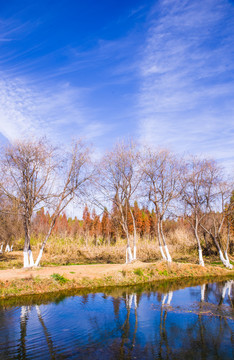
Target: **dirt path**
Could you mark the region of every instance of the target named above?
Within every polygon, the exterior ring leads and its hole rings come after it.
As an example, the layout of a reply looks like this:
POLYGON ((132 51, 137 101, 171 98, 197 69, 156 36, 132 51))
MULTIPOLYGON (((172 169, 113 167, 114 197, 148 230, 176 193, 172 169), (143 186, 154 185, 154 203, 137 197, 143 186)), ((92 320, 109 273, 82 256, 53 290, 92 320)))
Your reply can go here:
POLYGON ((12 269, 0 270, 0 299, 15 296, 39 294, 78 289, 85 289, 97 288, 101 286, 115 287, 120 286, 134 285, 149 282, 155 282, 175 279, 176 281, 182 278, 192 278, 208 276, 216 277, 223 276, 234 277, 234 271, 227 270, 223 268, 215 266, 211 266, 201 267, 200 265, 185 263, 173 263, 169 265, 163 261, 158 261, 154 263, 144 263, 137 261, 130 264, 104 264, 82 265, 55 266, 30 269, 12 269), (50 276, 56 273, 71 281, 63 281, 57 277, 50 276), (139 269, 136 271, 132 270, 139 269))
POLYGON ((75 278, 79 277, 82 278, 86 277, 92 279, 106 275, 110 275, 119 271, 121 271, 127 268, 147 267, 150 264, 137 261, 131 265, 121 264, 106 264, 84 265, 70 265, 66 266, 46 267, 37 268, 29 269, 14 269, 0 270, 0 281, 10 281, 16 279, 30 278, 38 276, 46 278, 55 273, 62 275, 69 279, 75 278))

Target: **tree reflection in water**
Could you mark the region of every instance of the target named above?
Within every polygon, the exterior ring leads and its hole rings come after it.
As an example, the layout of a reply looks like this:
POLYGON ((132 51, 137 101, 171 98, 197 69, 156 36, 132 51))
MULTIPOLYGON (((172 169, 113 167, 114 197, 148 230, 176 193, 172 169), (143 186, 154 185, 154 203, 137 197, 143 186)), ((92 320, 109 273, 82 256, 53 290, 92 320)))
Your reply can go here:
POLYGON ((111 294, 89 294, 62 299, 62 302, 52 303, 47 307, 37 305, 21 306, 20 315, 17 307, 15 311, 0 310, 0 358, 5 360, 12 359, 101 359, 188 359, 227 359, 232 357, 233 333, 233 323, 230 318, 233 314, 233 279, 224 282, 213 284, 208 284, 180 290, 161 292, 152 291, 145 292, 138 288, 122 290, 122 295, 118 292, 111 294), (14 336, 17 340, 17 346, 13 347, 15 339, 11 339, 12 327, 17 321, 17 315, 20 319, 18 336, 16 330, 14 336))
MULTIPOLYGON (((20 342, 18 358, 21 359, 26 359, 26 341, 27 329, 27 325, 32 308, 31 306, 22 306, 21 308, 20 323, 20 342)), ((53 347, 53 342, 51 337, 48 331, 44 321, 41 313, 40 308, 37 304, 35 307, 38 317, 39 321, 42 326, 43 331, 48 347, 48 348, 50 355, 50 359, 56 359, 56 355, 54 350, 53 347)))
POLYGON ((126 293, 125 296, 125 301, 127 312, 127 313, 126 319, 121 329, 122 333, 122 339, 120 349, 120 359, 124 358, 124 346, 126 342, 131 344, 129 345, 127 353, 128 353, 128 357, 131 358, 131 354, 134 348, 135 344, 136 335, 138 322, 137 315, 137 295, 134 293, 130 294, 126 293), (133 335, 131 335, 130 326, 130 315, 132 307, 134 310, 134 316, 132 320, 134 327, 133 335))

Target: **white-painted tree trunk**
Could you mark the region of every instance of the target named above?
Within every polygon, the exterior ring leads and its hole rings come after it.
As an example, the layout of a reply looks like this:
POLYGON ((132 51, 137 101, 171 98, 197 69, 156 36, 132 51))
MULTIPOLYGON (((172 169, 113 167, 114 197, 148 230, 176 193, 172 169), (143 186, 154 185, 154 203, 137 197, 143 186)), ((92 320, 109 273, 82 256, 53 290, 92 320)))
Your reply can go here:
POLYGON ((12 253, 13 249, 13 245, 12 244, 10 250, 12 253))
POLYGON ((195 238, 196 238, 198 246, 199 260, 199 265, 203 266, 203 267, 205 266, 202 253, 202 250, 199 237, 198 234, 198 219, 196 215, 196 223, 194 229, 195 238))
POLYGON ((230 263, 230 262, 227 251, 225 251, 224 254, 225 257, 228 262, 230 263))
POLYGON ((129 262, 132 262, 133 258, 132 256, 132 252, 130 246, 128 248, 128 254, 129 262))
POLYGON ((204 302, 205 300, 205 284, 201 285, 201 301, 204 302))
POLYGON ((126 264, 129 263, 131 263, 133 259, 131 250, 130 246, 127 246, 126 253, 126 264))
POLYGON ((32 267, 34 266, 33 254, 31 250, 31 248, 28 252, 29 260, 29 266, 32 267))
POLYGON ((199 255, 199 265, 203 266, 204 268, 204 265, 205 267, 202 253, 202 249, 198 249, 199 255))
POLYGON ((5 249, 5 252, 10 252, 10 248, 8 243, 5 249))
POLYGON ((228 267, 230 269, 234 268, 233 267, 233 266, 230 262, 227 251, 226 250, 224 254, 227 261, 228 267))
POLYGON ((159 247, 163 260, 167 260, 167 259, 164 253, 162 246, 160 245, 159 247))
POLYGON ((131 209, 131 206, 130 208, 130 212, 132 219, 134 232, 133 237, 133 260, 136 260, 136 249, 137 237, 137 233, 136 229, 135 220, 133 213, 131 209))
POLYGON ((4 252, 3 251, 3 243, 0 248, 0 253, 4 252))
POLYGON ((38 256, 34 265, 35 267, 39 266, 39 264, 43 254, 43 249, 41 249, 38 256))
POLYGON ((31 249, 27 251, 25 251, 23 252, 24 262, 24 268, 26 268, 33 267, 34 265, 33 255, 31 249))
POLYGON ((167 245, 164 246, 165 250, 167 259, 168 262, 172 262, 172 259, 169 252, 167 245))
POLYGON ((28 251, 24 251, 23 253, 24 259, 24 268, 28 268, 29 266, 29 264, 28 251))
POLYGON ((229 267, 228 261, 224 258, 223 254, 221 249, 219 249, 219 253, 220 259, 224 265, 224 266, 229 267))
POLYGON ((163 242, 166 255, 166 259, 168 262, 172 262, 172 258, 171 257, 166 243, 166 239, 165 239, 163 230, 162 221, 160 223, 160 228, 159 230, 161 233, 162 240, 163 242))

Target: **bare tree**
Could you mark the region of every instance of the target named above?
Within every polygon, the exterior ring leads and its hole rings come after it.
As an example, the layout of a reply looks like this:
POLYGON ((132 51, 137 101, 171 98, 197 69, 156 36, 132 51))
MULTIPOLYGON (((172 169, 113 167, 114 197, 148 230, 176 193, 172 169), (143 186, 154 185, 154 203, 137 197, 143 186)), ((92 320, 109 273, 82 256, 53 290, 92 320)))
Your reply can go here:
POLYGON ((221 260, 226 267, 233 268, 229 260, 228 253, 229 237, 227 232, 226 239, 226 246, 222 247, 222 235, 224 227, 228 220, 229 215, 231 210, 231 203, 227 203, 231 196, 232 184, 222 180, 222 179, 219 173, 219 170, 215 163, 213 165, 213 172, 217 175, 212 177, 217 179, 210 185, 210 190, 207 194, 208 202, 208 213, 204 218, 200 225, 205 232, 209 235, 217 249, 221 260))
POLYGON ((7 198, 4 194, 0 194, 0 226, 1 230, 0 235, 0 253, 3 253, 5 249, 5 251, 12 251, 15 240, 22 237, 23 231, 21 217, 18 206, 17 202, 13 202, 7 198))
POLYGON ((199 255, 199 264, 204 266, 204 262, 202 253, 202 249, 198 231, 202 221, 207 214, 210 204, 213 199, 215 195, 213 191, 214 186, 217 182, 217 170, 213 160, 205 160, 194 157, 187 162, 182 178, 182 190, 181 194, 183 203, 185 208, 185 214, 187 215, 187 219, 190 224, 192 228, 197 242, 199 255))
POLYGON ((47 235, 42 243, 40 251, 34 266, 38 266, 42 257, 45 246, 51 234, 57 219, 60 215, 71 202, 75 198, 78 202, 82 202, 87 193, 87 188, 92 179, 93 173, 89 157, 89 149, 80 141, 74 142, 74 144, 70 152, 64 153, 63 157, 60 161, 60 166, 55 169, 57 169, 56 174, 57 181, 50 196, 51 201, 47 205, 52 213, 51 222, 47 235))
POLYGON ((119 215, 119 220, 127 239, 126 258, 126 263, 130 262, 134 259, 136 259, 136 228, 134 215, 131 207, 131 203, 139 185, 141 178, 138 165, 138 154, 135 145, 132 143, 127 143, 121 142, 116 145, 112 151, 106 153, 99 165, 98 178, 96 189, 95 203, 104 210, 109 202, 110 206, 114 205, 118 211, 119 215), (128 219, 129 213, 132 219, 134 231, 133 250, 133 257, 130 245, 130 239, 128 219))
MULTIPOLYGON (((232 191, 230 198, 227 204, 227 208, 224 209, 227 211, 227 218, 226 222, 227 226, 227 235, 226 248, 226 252, 227 254, 229 249, 231 254, 233 252, 233 248, 234 242, 232 238, 234 233, 234 191, 232 191)), ((227 259, 227 256, 226 257, 227 259)))
POLYGON ((179 164, 175 156, 167 150, 152 151, 151 149, 146 149, 141 161, 142 169, 144 176, 143 180, 145 196, 149 202, 153 204, 155 210, 157 221, 157 228, 159 247, 163 258, 169 262, 172 261, 166 242, 166 240, 163 229, 163 221, 173 203, 178 197, 180 193, 180 186, 179 177, 180 169, 179 164))
POLYGON ((54 169, 53 159, 54 149, 49 145, 45 139, 40 140, 22 141, 16 142, 6 148, 4 153, 1 158, 1 166, 0 189, 12 202, 16 202, 18 205, 22 216, 25 236, 24 249, 24 267, 33 266, 33 258, 30 243, 31 228, 33 212, 43 203, 47 200, 51 185, 50 178, 54 169))
POLYGON ((90 171, 87 170, 88 154, 87 148, 79 141, 75 143, 72 149, 69 153, 64 152, 60 154, 51 147, 45 139, 18 142, 6 148, 1 164, 1 170, 0 189, 8 198, 18 203, 23 221, 25 237, 24 248, 24 267, 35 266, 39 265, 43 252, 45 246, 55 225, 56 220, 61 213, 73 199, 74 197, 83 195, 84 191, 84 185, 90 177, 90 171), (52 212, 52 220, 47 234, 42 244, 36 263, 34 264, 33 256, 30 243, 33 212, 38 210, 41 206, 45 207, 52 212))

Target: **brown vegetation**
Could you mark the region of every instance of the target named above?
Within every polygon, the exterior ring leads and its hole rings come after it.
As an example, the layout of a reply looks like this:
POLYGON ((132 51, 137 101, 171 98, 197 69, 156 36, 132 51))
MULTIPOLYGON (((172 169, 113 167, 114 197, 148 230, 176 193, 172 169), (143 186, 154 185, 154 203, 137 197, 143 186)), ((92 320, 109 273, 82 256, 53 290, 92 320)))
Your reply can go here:
POLYGON ((219 256, 225 267, 231 267, 228 256, 233 254, 234 208, 234 200, 230 193, 234 185, 225 178, 219 166, 215 161, 195 158, 177 160, 176 156, 165 150, 142 149, 141 153, 135 144, 121 142, 115 146, 113 151, 108 151, 101 160, 95 163, 91 163, 87 146, 77 141, 68 153, 61 152, 53 148, 43 139, 18 142, 7 148, 0 158, 0 223, 1 229, 0 242, 0 263, 4 266, 8 266, 9 262, 3 265, 7 256, 4 252, 6 245, 14 243, 14 250, 24 250, 24 267, 38 266, 43 252, 45 252, 44 264, 65 264, 73 262, 130 262, 136 258, 142 261, 153 261, 161 256, 168 261, 194 256, 196 246, 199 251, 199 264, 204 265, 203 256, 219 256), (65 208, 74 201, 84 208, 82 219, 66 217, 65 208), (37 261, 32 260, 37 255, 37 261))
POLYGON ((158 281, 166 281, 176 279, 177 281, 183 278, 189 278, 227 276, 234 276, 234 270, 229 270, 215 266, 207 266, 206 268, 193 264, 168 263, 164 261, 160 261, 149 264, 136 261, 131 264, 78 265, 57 267, 47 267, 34 269, 2 270, 0 273, 0 297, 3 298, 14 296, 36 294, 54 292, 63 290, 82 289, 80 288, 91 289, 105 287, 111 287, 133 285, 158 281))

